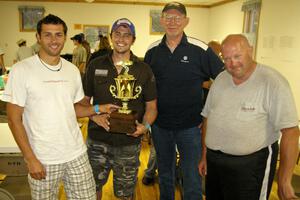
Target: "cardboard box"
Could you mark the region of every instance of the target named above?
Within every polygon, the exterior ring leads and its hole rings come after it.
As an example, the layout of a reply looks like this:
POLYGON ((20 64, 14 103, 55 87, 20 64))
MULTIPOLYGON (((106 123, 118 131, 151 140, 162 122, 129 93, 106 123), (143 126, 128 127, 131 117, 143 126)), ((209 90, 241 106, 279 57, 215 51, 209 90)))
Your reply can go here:
POLYGON ((28 174, 28 170, 22 154, 20 153, 0 153, 0 173, 9 176, 25 176, 28 174))

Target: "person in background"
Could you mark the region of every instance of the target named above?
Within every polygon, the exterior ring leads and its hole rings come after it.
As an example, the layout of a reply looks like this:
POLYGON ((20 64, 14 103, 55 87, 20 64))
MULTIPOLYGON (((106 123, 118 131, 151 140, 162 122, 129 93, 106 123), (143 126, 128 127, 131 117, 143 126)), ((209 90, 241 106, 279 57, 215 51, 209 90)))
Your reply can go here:
POLYGON ((106 55, 111 52, 112 49, 110 44, 109 39, 107 36, 103 36, 101 33, 99 36, 99 47, 97 51, 92 54, 89 60, 89 62, 95 58, 98 57, 106 55))
POLYGON ((183 178, 184 200, 197 200, 202 199, 202 195, 201 178, 198 171, 198 166, 201 156, 201 125, 202 119, 200 114, 202 109, 202 82, 211 78, 213 79, 221 72, 224 65, 217 55, 202 41, 186 36, 184 29, 189 23, 185 6, 177 2, 170 2, 165 5, 162 11, 160 22, 165 31, 165 34, 162 39, 151 44, 145 56, 144 61, 150 65, 157 81, 158 103, 158 115, 156 120, 152 127, 152 136, 157 156, 160 196, 160 200, 166 200, 175 199, 175 176, 176 154, 176 145, 180 156, 181 167, 183 174, 183 178))
POLYGON ((15 60, 12 62, 14 63, 18 62, 22 60, 32 56, 33 54, 34 56, 34 50, 33 52, 32 48, 26 46, 26 41, 27 40, 21 39, 16 42, 19 47, 17 51, 15 56, 15 60))
MULTIPOLYGON (((93 106, 88 104, 84 106, 79 102, 83 100, 84 96, 80 74, 77 68, 71 63, 60 57, 61 50, 63 49, 66 39, 67 27, 64 21, 56 16, 50 14, 38 22, 37 27, 37 39, 41 47, 39 53, 15 64, 12 68, 2 98, 3 101, 7 102, 7 111, 8 123, 15 140, 23 155, 28 169, 28 180, 31 190, 31 195, 33 200, 44 199, 57 199, 59 183, 63 182, 68 199, 73 199, 96 200, 96 195, 95 184, 85 145, 77 122, 76 117, 93 116, 93 120, 100 124, 100 122, 93 106)), ((101 105, 97 111, 106 112, 113 111, 114 105, 101 105)))
POLYGON ((71 38, 75 46, 74 51, 73 49, 72 63, 77 66, 82 76, 85 74, 85 70, 87 58, 87 53, 85 49, 82 45, 82 36, 79 34, 76 35, 71 38))
POLYGON ((89 123, 87 144, 89 159, 93 170, 96 186, 98 200, 102 198, 102 187, 107 181, 110 171, 113 170, 113 178, 114 192, 115 196, 123 200, 133 200, 137 178, 138 168, 140 164, 139 159, 141 144, 141 136, 146 133, 155 119, 157 114, 156 103, 156 95, 155 78, 150 68, 146 63, 142 62, 132 53, 130 49, 136 38, 136 34, 134 24, 126 18, 122 18, 115 21, 112 26, 111 33, 111 39, 113 47, 113 51, 105 56, 95 58, 89 63, 88 70, 86 74, 84 87, 86 103, 88 104, 93 97, 93 104, 104 104, 116 102, 120 104, 120 100, 114 98, 110 92, 109 87, 115 84, 115 79, 119 74, 123 74, 124 70, 120 62, 129 61, 134 62, 129 67, 129 74, 133 75, 136 79, 135 85, 142 86, 142 91, 138 98, 128 102, 128 107, 132 110, 136 111, 138 116, 138 121, 136 121, 136 131, 131 134, 110 132, 110 128, 108 118, 110 116, 102 112, 103 122, 102 126, 97 126, 92 122, 89 123))
POLYGON ((4 54, 5 54, 2 48, 0 46, 0 75, 1 75, 5 74, 6 70, 4 62, 4 54))
POLYGON ((216 40, 213 40, 209 42, 208 45, 214 52, 216 55, 220 57, 221 55, 221 46, 220 42, 216 40))
MULTIPOLYGON (((209 42, 208 45, 213 51, 216 55, 220 57, 221 48, 221 44, 217 41, 215 40, 213 40, 209 42)), ((209 89, 212 83, 212 80, 209 79, 209 80, 203 82, 202 86, 203 90, 203 104, 204 106, 209 90, 209 89)))
POLYGON ((281 134, 280 147, 280 162, 278 170, 278 195, 281 200, 296 199, 291 183, 294 168, 298 153, 299 132, 297 111, 291 90, 287 80, 282 75, 272 68, 256 62, 252 59, 253 55, 253 49, 244 35, 234 34, 226 37, 222 43, 221 53, 225 63, 226 70, 221 73, 212 84, 202 114, 205 118, 204 122, 203 143, 203 154, 199 167, 199 171, 202 176, 206 176, 206 200, 246 200, 266 200, 269 196, 276 168, 278 153, 278 141, 281 134))
POLYGON ((86 39, 84 33, 82 33, 78 34, 81 35, 82 39, 82 45, 85 49, 87 54, 86 62, 87 64, 89 60, 91 55, 91 48, 89 43, 86 39))
POLYGON ((34 52, 34 54, 38 54, 39 50, 40 50, 40 46, 38 42, 35 42, 31 47, 34 52))

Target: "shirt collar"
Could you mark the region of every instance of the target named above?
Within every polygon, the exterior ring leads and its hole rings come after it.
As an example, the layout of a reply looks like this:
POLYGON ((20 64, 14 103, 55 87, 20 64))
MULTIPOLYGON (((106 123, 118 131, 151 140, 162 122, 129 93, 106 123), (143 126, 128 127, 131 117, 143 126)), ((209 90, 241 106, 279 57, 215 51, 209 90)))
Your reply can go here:
MULTIPOLYGON (((183 32, 183 35, 179 44, 178 45, 178 46, 182 44, 188 44, 188 42, 186 34, 183 32)), ((165 34, 162 39, 161 43, 158 45, 163 46, 167 46, 166 43, 166 34, 165 34)))

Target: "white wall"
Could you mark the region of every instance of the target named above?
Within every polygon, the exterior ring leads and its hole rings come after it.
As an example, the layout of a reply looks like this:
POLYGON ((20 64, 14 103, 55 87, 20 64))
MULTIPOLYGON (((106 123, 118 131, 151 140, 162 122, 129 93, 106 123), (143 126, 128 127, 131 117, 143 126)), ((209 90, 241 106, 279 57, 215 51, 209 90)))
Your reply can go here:
POLYGON ((241 8, 243 1, 239 0, 240 1, 236 1, 219 6, 214 7, 210 9, 209 14, 209 24, 208 33, 209 41, 212 40, 217 40, 221 42, 228 34, 233 33, 240 33, 242 32, 243 24, 243 20, 244 14, 241 10, 241 8))
POLYGON ((300 5, 300 0, 263 0, 259 26, 257 57, 258 62, 259 62, 272 66, 282 73, 288 80, 292 88, 293 94, 294 94, 298 112, 300 116, 300 11, 299 13, 300 5))
MULTIPOLYGON (((45 9, 45 15, 52 13, 62 18, 66 22, 69 29, 68 34, 68 39, 62 53, 72 53, 73 47, 74 49, 73 43, 69 38, 78 33, 82 32, 82 30, 74 30, 74 24, 105 25, 111 26, 114 21, 119 18, 126 17, 130 19, 135 24, 137 33, 137 39, 132 49, 135 54, 143 58, 149 44, 161 38, 161 35, 149 35, 150 19, 149 14, 151 9, 162 10, 161 6, 126 5, 122 4, 76 3, 37 2, 26 2, 18 1, 14 2, 0 1, 0 25, 1 29, 0 34, 0 46, 4 48, 5 52, 5 62, 6 66, 11 66, 14 54, 17 49, 16 41, 22 38, 27 39, 27 45, 30 46, 35 42, 35 32, 19 32, 19 23, 18 6, 23 5, 43 6, 45 9)), ((208 37, 208 19, 209 9, 195 8, 187 8, 188 15, 190 18, 190 22, 186 30, 187 34, 201 39, 206 41, 208 37)))

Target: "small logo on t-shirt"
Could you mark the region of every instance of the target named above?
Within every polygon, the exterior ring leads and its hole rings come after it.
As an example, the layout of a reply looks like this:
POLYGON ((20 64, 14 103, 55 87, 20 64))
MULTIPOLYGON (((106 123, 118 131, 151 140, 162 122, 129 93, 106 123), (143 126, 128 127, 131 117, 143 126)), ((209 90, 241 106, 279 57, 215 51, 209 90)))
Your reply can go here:
POLYGON ((250 103, 244 102, 241 107, 241 110, 245 112, 252 112, 256 110, 254 105, 250 103))
POLYGON ((181 62, 185 63, 189 63, 188 56, 183 56, 183 59, 182 57, 181 62))

